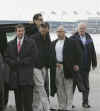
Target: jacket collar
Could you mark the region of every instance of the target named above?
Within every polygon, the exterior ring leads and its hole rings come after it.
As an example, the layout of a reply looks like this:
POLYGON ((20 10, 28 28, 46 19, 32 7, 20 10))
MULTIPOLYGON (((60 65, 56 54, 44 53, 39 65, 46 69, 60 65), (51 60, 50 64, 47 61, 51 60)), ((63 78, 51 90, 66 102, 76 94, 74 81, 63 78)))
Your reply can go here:
MULTIPOLYGON (((74 36, 78 38, 79 40, 80 38, 80 36, 78 32, 74 33, 74 36)), ((90 35, 86 32, 85 34, 86 38, 86 40, 90 39, 90 35)))
MULTIPOLYGON (((66 36, 64 41, 68 40, 68 36, 67 38, 66 36)), ((60 39, 56 39, 55 42, 56 42, 60 39)))
POLYGON ((24 48, 25 50, 25 46, 27 45, 25 45, 27 41, 27 37, 25 35, 23 41, 20 52, 18 53, 20 54, 18 54, 17 43, 17 36, 14 40, 14 46, 16 54, 16 55, 20 55, 22 54, 23 50, 24 48))

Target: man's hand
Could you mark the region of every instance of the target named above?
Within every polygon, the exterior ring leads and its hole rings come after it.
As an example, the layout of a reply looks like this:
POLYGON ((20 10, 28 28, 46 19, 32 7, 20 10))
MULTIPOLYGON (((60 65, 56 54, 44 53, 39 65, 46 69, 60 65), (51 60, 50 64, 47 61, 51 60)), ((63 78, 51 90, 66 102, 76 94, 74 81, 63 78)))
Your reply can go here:
POLYGON ((78 65, 74 65, 73 68, 74 71, 79 71, 79 66, 78 65))
POLYGON ((63 64, 57 64, 55 65, 59 68, 57 69, 61 69, 62 65, 63 64))
POLYGON ((94 66, 92 68, 94 71, 96 67, 94 66))

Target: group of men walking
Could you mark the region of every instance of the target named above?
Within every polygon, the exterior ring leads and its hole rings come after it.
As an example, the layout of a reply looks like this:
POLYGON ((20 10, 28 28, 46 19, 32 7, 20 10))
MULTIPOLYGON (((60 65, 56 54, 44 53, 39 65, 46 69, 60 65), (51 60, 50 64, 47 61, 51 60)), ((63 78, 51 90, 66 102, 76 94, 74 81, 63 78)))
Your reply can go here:
POLYGON ((92 65, 93 70, 97 67, 97 63, 96 54, 92 38, 91 37, 86 31, 86 24, 82 23, 79 24, 77 29, 79 29, 70 37, 66 37, 66 32, 63 26, 59 26, 56 31, 57 35, 58 38, 54 41, 51 42, 49 31, 49 27, 50 28, 48 23, 43 21, 43 18, 41 14, 36 14, 33 18, 33 22, 30 26, 25 28, 24 26, 20 24, 16 26, 15 30, 16 32, 16 36, 14 40, 10 41, 7 45, 7 47, 3 54, 1 53, 1 65, 0 83, 2 83, 0 89, 0 106, 1 110, 0 111, 2 111, 6 108, 8 101, 9 90, 13 90, 14 92, 15 97, 16 109, 18 111, 48 111, 50 110, 50 105, 49 96, 55 96, 55 93, 57 93, 59 108, 58 106, 58 111, 71 111, 73 106, 73 96, 75 91, 76 85, 81 93, 82 93, 83 97, 83 101, 82 106, 86 108, 90 108, 88 97, 89 95, 89 73, 92 65), (4 69, 7 69, 9 73, 8 81, 6 84, 3 80, 2 82, 3 78, 1 76, 5 73, 4 69), (50 69, 50 77, 49 74, 48 69, 50 69))
POLYGON ((50 74, 51 80, 51 93, 53 97, 56 91, 57 93, 59 107, 59 111, 68 111, 72 110, 73 107, 76 107, 72 105, 73 103, 73 96, 77 85, 79 92, 81 92, 83 96, 83 100, 82 105, 84 108, 90 108, 88 97, 89 97, 89 73, 92 65, 93 70, 94 69, 95 69, 97 65, 97 62, 95 50, 91 36, 87 33, 86 32, 86 24, 80 23, 78 26, 78 31, 69 38, 66 37, 64 28, 63 27, 59 27, 57 31, 58 39, 53 42, 51 46, 51 76, 50 74))

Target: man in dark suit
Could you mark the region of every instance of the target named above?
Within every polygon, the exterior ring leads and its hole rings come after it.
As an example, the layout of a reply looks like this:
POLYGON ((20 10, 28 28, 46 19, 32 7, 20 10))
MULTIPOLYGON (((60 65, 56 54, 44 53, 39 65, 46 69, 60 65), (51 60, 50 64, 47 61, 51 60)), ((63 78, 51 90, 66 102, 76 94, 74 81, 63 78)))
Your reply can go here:
POLYGON ((57 29, 57 33, 58 39, 52 42, 54 43, 51 44, 50 53, 50 75, 51 91, 51 96, 55 96, 53 95, 57 92, 58 101, 59 105, 59 111, 71 111, 72 109, 73 93, 73 79, 75 75, 74 74, 73 76, 74 72, 78 72, 79 70, 80 65, 81 61, 81 55, 80 50, 79 52, 75 42, 73 40, 69 39, 66 37, 64 28, 61 26, 57 29))
POLYGON ((29 39, 24 35, 25 31, 24 26, 19 24, 19 25, 16 26, 16 38, 10 42, 8 44, 6 57, 6 61, 8 64, 10 68, 11 73, 9 80, 10 78, 10 86, 13 90, 14 89, 15 96, 16 106, 17 111, 32 111, 33 94, 33 68, 38 56, 37 49, 34 41, 33 41, 29 39))
POLYGON ((3 71, 4 69, 5 71, 4 66, 3 58, 0 52, 0 111, 4 111, 4 84, 3 73, 4 75, 3 71))
POLYGON ((6 33, 4 32, 0 32, 0 111, 3 111, 5 106, 4 102, 5 104, 5 95, 4 97, 5 93, 5 90, 4 92, 5 87, 6 77, 7 77, 7 73, 5 73, 6 71, 5 70, 6 68, 4 64, 4 58, 5 60, 4 55, 4 54, 6 50, 7 46, 7 42, 6 33))
POLYGON ((1 80, 0 81, 0 111, 3 111, 4 109, 4 87, 1 80))
MULTIPOLYGON (((94 70, 97 66, 97 59, 95 50, 93 41, 91 37, 86 31, 86 24, 82 23, 81 22, 78 26, 78 32, 75 33, 71 38, 75 40, 78 40, 78 45, 79 43, 81 50, 80 48, 81 52, 81 53, 83 57, 82 56, 82 61, 80 69, 80 73, 85 89, 85 90, 86 91, 82 92, 83 96, 83 101, 82 106, 86 108, 90 108, 89 101, 88 102, 89 90, 89 74, 91 67, 91 65, 94 70)), ((74 83, 74 90, 75 92, 76 85, 77 85, 75 81, 74 83)))

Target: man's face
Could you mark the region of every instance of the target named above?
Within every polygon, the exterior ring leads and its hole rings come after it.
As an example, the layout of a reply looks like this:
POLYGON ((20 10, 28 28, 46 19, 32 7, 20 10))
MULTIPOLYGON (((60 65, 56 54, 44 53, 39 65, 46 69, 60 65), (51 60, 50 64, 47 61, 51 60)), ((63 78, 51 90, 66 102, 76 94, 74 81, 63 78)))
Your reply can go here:
POLYGON ((19 39, 21 39, 24 35, 25 31, 24 28, 17 28, 16 30, 16 34, 19 39))
POLYGON ((64 39, 65 37, 65 32, 63 30, 59 30, 58 32, 57 30, 57 35, 59 39, 64 39))
POLYGON ((40 31, 41 35, 45 36, 47 33, 48 33, 46 28, 40 27, 40 31))
POLYGON ((86 26, 85 25, 81 25, 81 27, 80 25, 78 29, 79 35, 84 36, 86 31, 86 26))
POLYGON ((37 20, 34 20, 35 23, 39 28, 40 26, 43 22, 43 17, 41 16, 39 16, 37 20))

